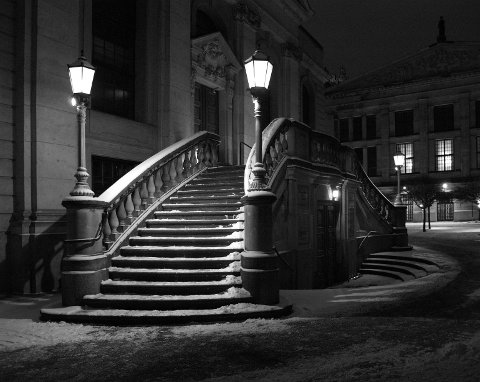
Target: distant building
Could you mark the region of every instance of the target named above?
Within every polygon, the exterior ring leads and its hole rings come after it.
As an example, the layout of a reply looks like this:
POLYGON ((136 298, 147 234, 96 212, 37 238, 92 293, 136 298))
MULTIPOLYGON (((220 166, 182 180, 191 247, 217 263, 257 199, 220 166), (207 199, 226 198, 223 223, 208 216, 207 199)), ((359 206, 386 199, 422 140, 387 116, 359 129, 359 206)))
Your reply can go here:
POLYGON ((307 0, 254 1, 218 0, 172 0, 166 1, 102 0, 36 1, 4 0, 1 8, 0 74, 0 292, 34 293, 57 289, 65 232, 65 209, 60 204, 73 188, 77 159, 78 136, 75 109, 68 103, 71 93, 67 65, 76 60, 82 50, 96 68, 86 134, 87 165, 93 190, 99 194, 133 166, 165 147, 200 130, 208 130, 221 135, 220 162, 231 164, 244 163, 254 140, 253 108, 242 63, 259 47, 271 57, 274 67, 269 101, 268 120, 280 116, 296 118, 320 130, 327 128, 327 118, 324 112, 323 85, 329 77, 323 68, 323 48, 300 25, 314 14, 307 0))
MULTIPOLYGON (((326 95, 335 135, 344 143, 354 148, 365 169, 374 182, 385 194, 393 197, 396 193, 396 173, 392 157, 398 149, 406 155, 406 164, 401 171, 401 184, 407 188, 417 182, 420 177, 427 176, 435 179, 439 191, 450 192, 469 182, 480 182, 480 42, 455 42, 446 40, 443 20, 440 20, 438 42, 414 54, 358 77, 341 83, 327 90, 326 95)), ((463 202, 449 198, 431 206, 431 217, 432 221, 451 220, 470 220, 478 218, 478 207, 475 203, 463 202)), ((422 221, 422 213, 405 194, 403 198, 408 207, 407 220, 412 221, 422 221)))

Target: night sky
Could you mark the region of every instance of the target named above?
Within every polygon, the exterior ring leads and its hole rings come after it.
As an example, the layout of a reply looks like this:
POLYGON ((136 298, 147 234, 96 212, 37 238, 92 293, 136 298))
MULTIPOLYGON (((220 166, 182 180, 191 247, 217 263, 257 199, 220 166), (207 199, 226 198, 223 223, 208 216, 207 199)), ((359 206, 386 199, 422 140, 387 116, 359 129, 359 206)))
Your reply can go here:
POLYGON ((316 15, 304 25, 318 40, 324 48, 325 65, 331 73, 338 73, 340 65, 345 66, 349 79, 359 75, 416 52, 435 42, 438 31, 437 26, 440 16, 445 18, 447 41, 480 41, 480 0, 308 0, 316 15))

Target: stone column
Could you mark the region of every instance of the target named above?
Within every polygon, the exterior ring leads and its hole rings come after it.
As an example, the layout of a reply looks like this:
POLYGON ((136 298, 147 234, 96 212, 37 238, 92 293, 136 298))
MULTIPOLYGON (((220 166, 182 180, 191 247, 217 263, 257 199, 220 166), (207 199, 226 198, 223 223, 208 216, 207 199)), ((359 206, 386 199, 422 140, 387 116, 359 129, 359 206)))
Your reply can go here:
POLYGON ((100 282, 108 278, 107 268, 109 261, 103 252, 102 233, 102 220, 103 212, 106 206, 104 202, 88 196, 72 196, 63 200, 62 204, 67 210, 67 237, 65 241, 65 255, 62 261, 61 283, 62 289, 62 302, 64 306, 79 305, 83 296, 87 294, 95 294, 100 293, 100 282))
POLYGON ((283 77, 280 86, 278 87, 282 89, 282 110, 280 110, 280 114, 286 117, 294 118, 298 120, 300 119, 300 97, 299 92, 300 86, 299 61, 301 58, 301 53, 297 46, 290 43, 286 43, 282 45, 282 55, 283 53, 282 61, 283 71, 282 69, 283 77))

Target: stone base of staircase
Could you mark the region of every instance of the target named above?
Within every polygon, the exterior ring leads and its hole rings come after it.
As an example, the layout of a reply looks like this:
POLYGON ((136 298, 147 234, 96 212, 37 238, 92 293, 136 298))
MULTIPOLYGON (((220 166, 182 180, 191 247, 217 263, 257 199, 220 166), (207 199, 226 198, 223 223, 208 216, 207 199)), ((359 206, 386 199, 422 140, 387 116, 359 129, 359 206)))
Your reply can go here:
POLYGON ((292 314, 292 305, 283 302, 274 306, 261 305, 248 303, 231 304, 214 309, 198 310, 193 309, 185 310, 170 310, 166 311, 154 310, 101 309, 86 308, 79 306, 74 306, 58 308, 44 309, 41 310, 41 319, 47 321, 65 321, 75 323, 81 323, 111 325, 169 325, 220 322, 242 321, 248 319, 257 319, 261 318, 265 319, 278 318, 292 314))

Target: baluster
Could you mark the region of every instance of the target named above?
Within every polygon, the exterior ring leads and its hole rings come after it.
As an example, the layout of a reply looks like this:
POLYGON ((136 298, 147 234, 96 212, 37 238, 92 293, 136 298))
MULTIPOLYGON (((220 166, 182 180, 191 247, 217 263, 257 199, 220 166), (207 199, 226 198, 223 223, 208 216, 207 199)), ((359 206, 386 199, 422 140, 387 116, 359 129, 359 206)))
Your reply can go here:
POLYGON ((283 157, 284 155, 282 151, 283 148, 278 137, 275 140, 275 149, 277 153, 278 161, 280 161, 283 157))
POLYGON ((108 211, 104 214, 103 221, 103 242, 107 250, 109 249, 110 245, 112 242, 111 237, 112 231, 110 227, 108 211))
POLYGON ((183 153, 176 158, 176 165, 177 179, 178 183, 179 183, 184 180, 183 171, 184 171, 183 167, 184 163, 184 158, 185 154, 183 153))
POLYGON ((140 215, 141 211, 141 199, 140 194, 139 185, 137 184, 134 191, 133 198, 134 212, 134 216, 137 217, 140 215))
POLYGON ((175 163, 175 159, 171 159, 169 163, 169 173, 172 187, 178 183, 176 178, 177 176, 176 168, 175 163))
POLYGON ((208 151, 208 148, 207 148, 205 143, 201 143, 199 144, 198 155, 198 169, 202 169, 208 166, 207 162, 207 158, 206 151, 208 151))
POLYGON ((211 144, 210 143, 206 143, 206 147, 205 152, 206 150, 205 157, 205 163, 207 167, 212 167, 213 163, 213 148, 211 144))
POLYGON ((185 177, 187 177, 191 176, 192 172, 191 163, 191 151, 189 150, 185 152, 184 169, 184 173, 185 177))
POLYGON ((197 172, 197 165, 198 164, 197 159, 197 152, 198 148, 197 146, 193 146, 192 149, 191 154, 192 152, 191 161, 191 166, 192 174, 197 172))
POLYGON ((134 206, 132 199, 132 193, 129 193, 126 198, 125 207, 126 215, 126 221, 128 225, 132 224, 133 220, 134 220, 133 216, 134 206))
POLYGON ((141 206, 142 210, 145 210, 147 208, 148 202, 148 198, 147 179, 144 179, 141 184, 140 189, 141 206))
POLYGON ((267 150, 265 157, 265 165, 268 176, 269 175, 270 177, 273 171, 274 166, 272 164, 272 159, 269 150, 267 150))
POLYGON ((163 167, 161 167, 156 171, 155 175, 155 179, 154 183, 155 187, 155 194, 154 194, 157 198, 161 196, 163 193, 162 189, 163 183, 162 179, 163 167))
POLYGON ((162 176, 163 186, 162 190, 165 192, 170 188, 171 184, 171 179, 169 173, 169 163, 168 163, 164 165, 163 172, 162 176))
POLYGON ((283 149, 283 151, 285 154, 286 155, 288 151, 288 147, 287 134, 285 131, 284 133, 280 135, 280 141, 282 145, 283 149))
POLYGON ((270 146, 269 150, 268 150, 270 154, 270 158, 272 161, 274 167, 276 167, 278 163, 278 156, 274 146, 270 146))
POLYGON ((119 232, 123 232, 125 228, 127 225, 126 220, 125 220, 127 216, 125 208, 125 199, 121 199, 118 205, 116 213, 117 213, 117 217, 119 221, 119 232))
POLYGON ((218 145, 214 142, 212 142, 210 146, 211 148, 211 159, 210 161, 212 166, 217 166, 218 162, 218 145))
POLYGON ((154 182, 155 174, 153 173, 149 175, 148 180, 147 190, 148 194, 148 204, 152 204, 155 200, 155 186, 154 182))
POLYGON ((119 234, 117 229, 119 225, 119 222, 116 211, 116 210, 115 206, 110 212, 109 221, 111 231, 111 235, 110 236, 114 242, 117 238, 118 238, 119 234))

